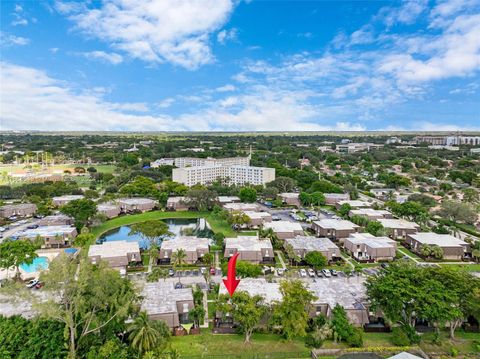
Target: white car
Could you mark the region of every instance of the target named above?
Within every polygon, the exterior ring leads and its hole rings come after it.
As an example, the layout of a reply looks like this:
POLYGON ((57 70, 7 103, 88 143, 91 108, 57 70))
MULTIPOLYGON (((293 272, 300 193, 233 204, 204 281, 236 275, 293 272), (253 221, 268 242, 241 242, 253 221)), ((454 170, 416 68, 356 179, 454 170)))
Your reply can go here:
POLYGON ((302 269, 299 270, 299 273, 301 277, 306 277, 307 275, 307 274, 306 270, 302 268, 302 269))
POLYGON ((323 269, 322 272, 324 276, 328 278, 332 276, 331 272, 327 269, 323 269))
POLYGON ((308 275, 312 278, 316 277, 315 276, 315 271, 311 268, 309 268, 308 271, 308 275))
POLYGON ((280 276, 283 276, 284 275, 284 271, 283 268, 278 268, 277 270, 277 274, 280 276))
POLYGON ((26 285, 27 288, 32 288, 39 283, 39 280, 37 279, 33 279, 29 281, 26 285))

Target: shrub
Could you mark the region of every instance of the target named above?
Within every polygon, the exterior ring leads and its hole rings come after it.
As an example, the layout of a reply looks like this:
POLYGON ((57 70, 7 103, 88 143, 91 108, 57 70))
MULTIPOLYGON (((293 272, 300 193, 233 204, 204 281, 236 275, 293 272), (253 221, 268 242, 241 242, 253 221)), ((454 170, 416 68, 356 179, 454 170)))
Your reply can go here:
POLYGON ((349 346, 358 348, 363 346, 363 333, 362 329, 358 328, 354 328, 352 331, 351 335, 346 338, 346 342, 349 346))
POLYGON ((407 334, 400 327, 396 327, 392 329, 392 335, 391 339, 392 343, 393 344, 397 346, 406 346, 410 344, 410 340, 407 334))

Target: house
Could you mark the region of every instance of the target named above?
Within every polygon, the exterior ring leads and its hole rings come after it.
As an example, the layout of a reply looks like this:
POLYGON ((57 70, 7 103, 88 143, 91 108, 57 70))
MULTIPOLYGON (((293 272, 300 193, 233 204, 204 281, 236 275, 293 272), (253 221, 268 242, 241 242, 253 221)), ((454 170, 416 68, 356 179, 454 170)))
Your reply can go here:
POLYGON ((312 223, 312 229, 316 232, 317 236, 329 238, 335 240, 341 240, 348 237, 350 234, 359 232, 361 227, 347 220, 327 219, 321 219, 312 223))
POLYGON ((420 232, 422 233, 411 234, 407 234, 406 238, 406 242, 414 252, 420 253, 421 245, 436 245, 443 249, 443 258, 450 260, 461 260, 469 250, 469 244, 449 234, 439 234, 431 232, 420 232))
POLYGON ((254 203, 228 203, 223 205, 224 209, 230 212, 245 212, 247 211, 258 212, 260 209, 258 205, 254 203))
POLYGON ((354 233, 344 240, 344 247, 357 261, 389 261, 395 259, 397 245, 396 241, 387 237, 376 237, 368 233, 354 233))
POLYGON ((393 216, 390 211, 384 210, 377 210, 370 208, 363 208, 359 209, 352 209, 349 213, 349 217, 358 216, 364 217, 368 219, 369 220, 375 220, 385 218, 393 218, 393 216))
POLYGON ((159 256, 160 263, 165 264, 171 263, 172 254, 180 250, 185 251, 186 256, 184 260, 188 264, 194 264, 198 262, 206 253, 209 253, 209 240, 205 238, 200 238, 193 236, 186 236, 182 237, 178 237, 174 239, 170 240, 164 240, 161 245, 159 256))
POLYGON ((168 210, 177 211, 184 211, 189 209, 189 207, 186 203, 185 200, 186 198, 182 196, 178 196, 176 197, 169 197, 167 200, 166 207, 168 210))
POLYGON ((148 198, 123 198, 118 200, 118 203, 120 206, 121 211, 125 213, 141 211, 139 212, 146 212, 152 210, 156 207, 157 203, 153 200, 148 198))
POLYGON ((58 226, 42 226, 37 228, 20 231, 11 236, 14 238, 26 238, 31 240, 35 239, 39 237, 43 239, 44 243, 44 248, 57 248, 71 245, 71 241, 78 235, 76 228, 70 226, 60 225, 58 226))
POLYGON ((102 203, 97 205, 97 212, 104 215, 108 218, 113 218, 118 216, 121 212, 120 206, 118 204, 111 202, 105 202, 107 203, 102 203))
POLYGON ((250 222, 248 224, 249 227, 255 227, 264 225, 264 224, 272 221, 272 217, 270 213, 266 212, 245 211, 244 214, 246 215, 250 218, 250 222))
POLYGON ((299 193, 282 193, 278 195, 278 197, 282 202, 284 204, 291 206, 295 206, 298 208, 302 207, 301 206, 299 198, 299 193))
POLYGON ((59 207, 64 205, 74 200, 84 199, 83 198, 85 197, 82 195, 62 195, 64 196, 53 197, 52 200, 52 204, 55 206, 59 207))
POLYGON ((41 219, 38 223, 39 226, 70 226, 74 224, 74 220, 72 217, 62 214, 56 214, 54 215, 50 215, 45 217, 41 219))
POLYGON ((302 259, 304 259, 306 254, 310 252, 316 251, 321 253, 329 262, 337 258, 341 258, 340 250, 330 239, 326 238, 319 238, 311 236, 297 236, 294 238, 285 239, 284 247, 291 246, 296 254, 298 256, 302 259))
POLYGON ((269 263, 274 262, 274 256, 273 247, 269 239, 261 239, 257 236, 239 236, 235 238, 225 238, 225 246, 224 257, 228 258, 239 252, 239 260, 247 261, 253 263, 269 263))
POLYGON ((326 205, 334 205, 339 201, 346 200, 350 200, 350 195, 347 193, 324 193, 325 200, 326 205))
POLYGON ((119 270, 122 274, 126 274, 126 269, 129 264, 133 262, 140 262, 142 261, 138 242, 121 240, 117 241, 107 241, 98 245, 90 245, 88 253, 88 257, 92 264, 98 264, 100 260, 106 260, 111 268, 119 270))
POLYGON ((401 219, 390 219, 385 218, 376 220, 381 223, 385 229, 391 232, 390 236, 394 239, 400 238, 405 239, 408 234, 413 234, 418 232, 420 228, 419 224, 401 219))
POLYGON ((172 329, 179 327, 182 324, 191 323, 187 315, 194 307, 192 288, 182 288, 176 289, 173 282, 157 281, 159 282, 145 283, 140 295, 142 299, 141 310, 146 312, 150 320, 162 320, 172 329))
POLYGON ((341 208, 343 206, 341 205, 347 204, 353 209, 364 208, 368 208, 372 206, 372 204, 368 202, 359 200, 343 200, 336 202, 335 206, 337 209, 337 210, 341 208))
POLYGON ((371 190, 370 188, 370 193, 372 193, 375 197, 376 198, 381 199, 385 198, 391 194, 389 193, 395 194, 396 192, 397 191, 393 188, 372 188, 371 190))
POLYGON ((298 235, 304 235, 303 229, 300 223, 296 222, 292 222, 284 220, 279 221, 271 222, 264 224, 264 228, 267 229, 271 228, 280 240, 281 239, 293 238, 298 235))
POLYGON ((230 203, 238 203, 240 202, 240 198, 236 196, 219 196, 217 197, 217 201, 221 207, 222 206, 225 204, 230 203))
POLYGON ((319 280, 309 283, 308 288, 318 298, 313 301, 313 307, 310 314, 312 316, 322 314, 331 319, 332 311, 337 304, 341 305, 345 310, 350 323, 355 326, 361 327, 365 324, 369 323, 369 314, 367 302, 366 288, 364 284, 366 278, 362 277, 337 277, 326 280, 319 280))
POLYGON ((8 218, 13 216, 26 217, 32 216, 36 213, 37 209, 37 205, 30 203, 21 203, 19 204, 11 204, 5 205, 0 207, 0 218, 8 218))

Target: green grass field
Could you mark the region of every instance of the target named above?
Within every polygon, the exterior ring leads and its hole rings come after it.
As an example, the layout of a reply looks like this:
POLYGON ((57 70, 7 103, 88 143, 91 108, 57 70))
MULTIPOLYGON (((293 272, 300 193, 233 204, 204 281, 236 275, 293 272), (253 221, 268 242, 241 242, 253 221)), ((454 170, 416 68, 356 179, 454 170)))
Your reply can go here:
POLYGON ((251 358, 256 357, 260 358, 264 355, 271 354, 273 358, 276 353, 294 353, 297 358, 310 358, 310 350, 306 348, 302 339, 287 342, 278 335, 270 334, 254 334, 250 344, 245 344, 243 335, 213 335, 210 329, 204 329, 201 335, 178 337, 173 337, 171 341, 171 347, 178 350, 182 358, 196 357, 201 358, 228 358, 229 355, 235 356, 240 355, 245 358, 251 358))

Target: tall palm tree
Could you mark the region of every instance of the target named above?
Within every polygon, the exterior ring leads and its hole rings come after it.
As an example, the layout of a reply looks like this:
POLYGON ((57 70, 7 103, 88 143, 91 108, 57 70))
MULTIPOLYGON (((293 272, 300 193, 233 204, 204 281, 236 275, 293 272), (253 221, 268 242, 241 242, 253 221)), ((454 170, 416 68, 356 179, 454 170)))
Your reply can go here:
POLYGON ((170 335, 169 329, 163 321, 153 321, 149 319, 147 313, 143 311, 139 313, 132 323, 128 326, 129 338, 131 346, 143 354, 150 351, 153 351, 166 342, 166 338, 170 335))
POLYGON ((177 251, 173 253, 171 259, 171 263, 175 266, 180 266, 186 263, 185 258, 186 260, 187 255, 184 249, 178 249, 177 251))

